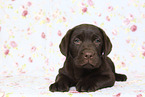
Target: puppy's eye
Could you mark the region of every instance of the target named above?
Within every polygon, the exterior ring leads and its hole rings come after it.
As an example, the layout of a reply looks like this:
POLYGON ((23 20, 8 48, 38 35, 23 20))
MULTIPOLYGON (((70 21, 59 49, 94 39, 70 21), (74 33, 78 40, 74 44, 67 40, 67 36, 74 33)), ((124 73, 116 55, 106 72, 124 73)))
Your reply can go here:
POLYGON ((100 43, 100 40, 99 39, 95 39, 94 42, 94 43, 98 44, 96 43, 100 43))
POLYGON ((74 43, 77 44, 81 44, 82 42, 79 38, 75 38, 74 43))

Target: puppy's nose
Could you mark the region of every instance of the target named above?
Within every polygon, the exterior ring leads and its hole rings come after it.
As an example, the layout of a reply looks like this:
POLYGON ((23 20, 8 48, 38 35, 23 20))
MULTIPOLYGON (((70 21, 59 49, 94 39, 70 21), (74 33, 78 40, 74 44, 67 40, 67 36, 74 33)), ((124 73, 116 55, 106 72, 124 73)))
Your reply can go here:
POLYGON ((90 50, 87 50, 83 52, 83 55, 85 59, 88 59, 93 58, 94 54, 94 52, 90 50))

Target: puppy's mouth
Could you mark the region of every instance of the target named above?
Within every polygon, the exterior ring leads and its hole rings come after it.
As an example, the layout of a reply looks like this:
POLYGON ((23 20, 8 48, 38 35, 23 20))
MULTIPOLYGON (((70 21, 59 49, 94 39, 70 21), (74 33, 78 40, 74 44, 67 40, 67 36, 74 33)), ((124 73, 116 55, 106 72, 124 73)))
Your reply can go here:
POLYGON ((101 59, 98 58, 100 57, 96 57, 91 59, 85 59, 81 57, 76 57, 74 60, 75 64, 78 68, 91 69, 99 68, 99 67, 101 63, 101 59))
POLYGON ((86 69, 90 69, 94 68, 94 65, 90 64, 91 63, 87 63, 81 66, 86 69))

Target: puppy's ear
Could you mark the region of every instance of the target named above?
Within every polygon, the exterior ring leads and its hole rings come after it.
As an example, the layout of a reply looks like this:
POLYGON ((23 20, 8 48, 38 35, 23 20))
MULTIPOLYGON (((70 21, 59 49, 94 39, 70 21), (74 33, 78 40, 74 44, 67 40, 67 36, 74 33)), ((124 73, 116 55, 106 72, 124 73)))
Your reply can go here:
POLYGON ((68 50, 70 39, 72 33, 72 29, 68 30, 66 34, 61 41, 60 45, 59 46, 61 53, 65 56, 67 56, 68 52, 68 50))
POLYGON ((106 56, 111 52, 112 48, 112 44, 109 38, 106 34, 105 31, 100 28, 99 29, 101 32, 103 36, 103 49, 102 47, 103 51, 102 49, 102 55, 103 53, 105 57, 106 56))

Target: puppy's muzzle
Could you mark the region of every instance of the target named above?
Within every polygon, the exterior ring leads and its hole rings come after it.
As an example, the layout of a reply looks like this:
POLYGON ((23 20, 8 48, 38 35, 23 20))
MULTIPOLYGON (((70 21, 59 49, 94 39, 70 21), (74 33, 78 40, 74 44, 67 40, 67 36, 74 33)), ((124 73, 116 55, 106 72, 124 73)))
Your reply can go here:
POLYGON ((95 54, 93 50, 85 50, 82 52, 84 60, 88 60, 93 59, 95 54))
POLYGON ((90 49, 92 50, 88 49, 84 49, 86 50, 82 50, 78 58, 79 59, 81 59, 80 63, 81 62, 80 66, 87 69, 91 69, 95 68, 97 60, 97 56, 95 52, 95 50, 90 49))

